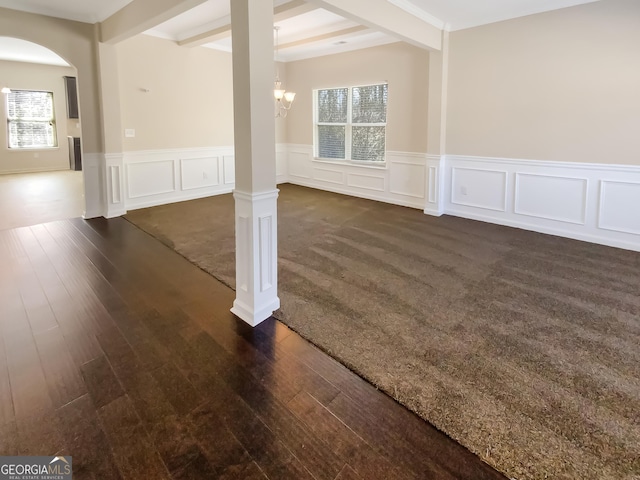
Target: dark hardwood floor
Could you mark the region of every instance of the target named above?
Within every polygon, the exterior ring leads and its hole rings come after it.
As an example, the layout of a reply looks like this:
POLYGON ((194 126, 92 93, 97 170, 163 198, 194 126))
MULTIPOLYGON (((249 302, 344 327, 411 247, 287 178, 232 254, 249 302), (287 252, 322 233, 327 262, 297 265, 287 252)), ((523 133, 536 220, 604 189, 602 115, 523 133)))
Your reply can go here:
POLYGON ((74 479, 320 479, 505 479, 480 460, 272 318, 253 330, 229 312, 235 293, 123 219, 83 221, 78 219, 0 232, 0 455, 73 455, 74 479))

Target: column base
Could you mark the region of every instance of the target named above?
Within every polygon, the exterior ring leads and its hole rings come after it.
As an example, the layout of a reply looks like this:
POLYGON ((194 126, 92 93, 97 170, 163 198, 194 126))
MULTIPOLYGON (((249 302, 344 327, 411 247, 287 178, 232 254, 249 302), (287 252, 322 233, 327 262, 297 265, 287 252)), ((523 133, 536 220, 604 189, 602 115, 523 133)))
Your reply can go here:
POLYGON ((277 205, 278 189, 266 192, 250 193, 234 190, 236 221, 236 297, 231 312, 250 325, 255 326, 270 317, 281 305, 277 292, 277 205))
POLYGON ((239 318, 249 324, 250 326, 254 327, 262 322, 272 316, 273 312, 277 310, 280 306, 280 301, 277 296, 271 303, 256 310, 243 303, 237 299, 234 302, 233 306, 230 311, 239 318))

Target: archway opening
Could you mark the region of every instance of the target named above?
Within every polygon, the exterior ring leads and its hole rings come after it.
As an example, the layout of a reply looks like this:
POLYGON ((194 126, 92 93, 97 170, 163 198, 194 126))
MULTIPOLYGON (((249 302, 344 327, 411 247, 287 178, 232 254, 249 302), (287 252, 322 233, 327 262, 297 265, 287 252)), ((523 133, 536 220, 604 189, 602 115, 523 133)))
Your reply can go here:
POLYGON ((82 138, 76 68, 52 50, 39 44, 13 37, 0 36, 0 89, 2 89, 0 109, 4 124, 0 131, 0 229, 31 225, 81 216, 85 209, 82 163, 82 138))

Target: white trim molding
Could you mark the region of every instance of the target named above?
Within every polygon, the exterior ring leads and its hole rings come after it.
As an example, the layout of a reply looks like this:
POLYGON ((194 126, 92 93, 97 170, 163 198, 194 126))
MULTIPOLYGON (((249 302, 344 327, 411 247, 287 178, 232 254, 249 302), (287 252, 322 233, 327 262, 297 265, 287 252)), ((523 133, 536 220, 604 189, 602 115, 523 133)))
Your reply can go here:
POLYGON ((600 180, 600 195, 598 207, 598 228, 613 232, 636 235, 640 236, 640 181, 635 182, 620 180, 600 180), (623 209, 618 208, 620 204, 629 206, 623 209))
POLYGON ((234 190, 236 227, 236 298, 230 311, 253 327, 270 317, 281 306, 277 293, 277 206, 278 190, 259 193, 248 193, 234 190))
POLYGON ((433 216, 442 216, 444 213, 444 200, 443 202, 444 181, 445 157, 438 155, 427 155, 427 172, 425 181, 427 193, 424 213, 433 216))
POLYGON ((103 156, 104 162, 102 172, 105 183, 106 190, 105 201, 105 218, 112 218, 126 214, 126 207, 124 191, 124 155, 120 153, 108 153, 103 156))
POLYGON ((456 216, 509 226, 632 250, 640 252, 640 166, 611 165, 463 156, 447 155, 445 160, 444 179, 445 183, 444 204, 444 213, 456 216))

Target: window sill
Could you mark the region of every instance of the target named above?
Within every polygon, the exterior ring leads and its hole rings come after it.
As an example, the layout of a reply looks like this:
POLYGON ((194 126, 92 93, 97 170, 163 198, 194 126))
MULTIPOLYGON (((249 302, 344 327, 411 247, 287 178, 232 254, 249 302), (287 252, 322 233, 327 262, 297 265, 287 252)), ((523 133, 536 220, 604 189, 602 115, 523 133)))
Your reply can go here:
POLYGON ((13 148, 7 147, 7 151, 12 152, 18 153, 31 152, 42 152, 55 151, 60 149, 59 145, 56 147, 33 147, 13 148))
POLYGON ((387 169, 386 161, 384 162, 371 162, 363 161, 343 160, 339 160, 318 158, 314 157, 312 161, 319 163, 355 167, 363 168, 368 169, 383 170, 387 169))

